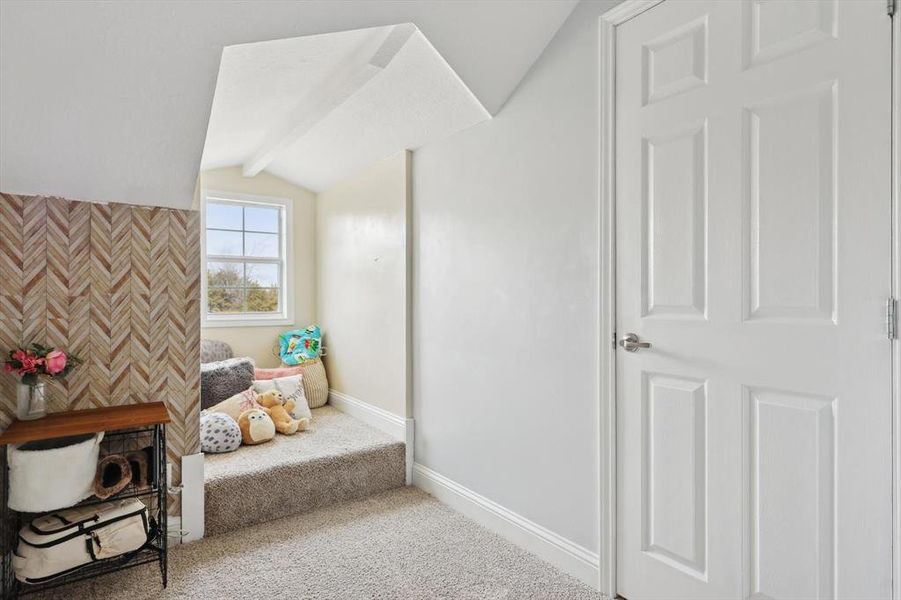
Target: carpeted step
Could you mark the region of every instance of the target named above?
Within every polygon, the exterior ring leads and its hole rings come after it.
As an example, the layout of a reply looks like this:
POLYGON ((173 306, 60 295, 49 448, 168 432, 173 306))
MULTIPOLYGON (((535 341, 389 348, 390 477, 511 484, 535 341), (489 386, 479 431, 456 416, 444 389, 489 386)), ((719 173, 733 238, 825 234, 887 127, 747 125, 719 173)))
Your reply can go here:
POLYGON ((210 536, 303 512, 325 507, 340 501, 360 498, 405 485, 405 447, 403 443, 327 405, 313 411, 313 429, 290 436, 277 435, 274 440, 258 446, 244 446, 232 453, 205 455, 205 535, 210 536))

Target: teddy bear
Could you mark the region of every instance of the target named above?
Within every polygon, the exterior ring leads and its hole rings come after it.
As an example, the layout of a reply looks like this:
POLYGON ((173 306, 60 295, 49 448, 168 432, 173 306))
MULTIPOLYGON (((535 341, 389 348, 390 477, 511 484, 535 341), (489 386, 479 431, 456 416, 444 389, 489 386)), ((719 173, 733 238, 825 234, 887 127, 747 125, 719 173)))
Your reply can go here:
POLYGON ((241 431, 243 443, 249 445, 259 444, 274 439, 276 430, 272 419, 266 411, 262 409, 253 408, 245 411, 240 415, 237 421, 241 431))
POLYGON ((298 431, 307 429, 309 425, 309 419, 294 419, 291 414, 297 404, 291 399, 285 401, 283 396, 278 390, 272 389, 261 394, 257 397, 257 401, 270 416, 275 426, 277 432, 287 435, 291 435, 298 431))

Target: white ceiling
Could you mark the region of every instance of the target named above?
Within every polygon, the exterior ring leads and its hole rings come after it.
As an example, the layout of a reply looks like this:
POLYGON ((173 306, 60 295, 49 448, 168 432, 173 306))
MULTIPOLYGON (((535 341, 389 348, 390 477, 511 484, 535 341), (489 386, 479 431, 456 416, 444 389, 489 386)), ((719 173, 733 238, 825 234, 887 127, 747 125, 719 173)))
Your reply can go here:
POLYGON ((246 176, 264 169, 288 181, 319 193, 363 168, 404 149, 415 149, 430 140, 440 139, 490 117, 489 113, 414 25, 389 26, 227 47, 223 52, 202 160, 201 170, 244 164, 246 176), (372 67, 370 61, 382 50, 383 68, 372 67))
POLYGON ((321 87, 328 77, 348 61, 358 48, 384 28, 377 28, 330 34, 324 34, 226 47, 222 53, 201 165, 202 170, 242 164, 262 141, 262 137, 275 124, 286 120, 294 107, 313 90, 321 87))
POLYGON ((0 189, 12 193, 55 195, 78 199, 180 207, 190 206, 199 166, 222 48, 230 45, 411 22, 416 25, 491 114, 497 112, 574 7, 578 0, 430 0, 408 1, 370 0, 284 2, 260 0, 221 2, 208 0, 148 2, 125 0, 113 3, 53 1, 3 0, 0 4, 0 189))

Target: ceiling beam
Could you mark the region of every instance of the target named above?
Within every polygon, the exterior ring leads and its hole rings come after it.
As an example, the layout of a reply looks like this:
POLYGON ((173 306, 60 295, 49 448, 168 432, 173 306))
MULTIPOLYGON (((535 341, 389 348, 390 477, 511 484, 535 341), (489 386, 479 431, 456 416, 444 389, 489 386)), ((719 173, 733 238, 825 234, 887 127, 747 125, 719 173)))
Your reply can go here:
POLYGON ((298 105, 264 137, 263 143, 243 165, 243 176, 253 177, 263 170, 284 150, 293 144, 327 116, 360 90, 368 82, 389 65, 393 59, 416 31, 416 26, 408 23, 394 26, 373 53, 371 46, 350 60, 348 64, 338 70, 321 85, 304 96, 298 105))

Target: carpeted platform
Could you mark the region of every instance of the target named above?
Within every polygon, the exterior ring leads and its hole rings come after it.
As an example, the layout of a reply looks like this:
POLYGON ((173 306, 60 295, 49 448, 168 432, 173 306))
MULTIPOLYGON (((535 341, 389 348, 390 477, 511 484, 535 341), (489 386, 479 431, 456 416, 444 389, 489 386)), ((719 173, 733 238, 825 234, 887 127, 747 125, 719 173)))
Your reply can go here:
POLYGON ((401 488, 366 498, 172 548, 170 555, 169 588, 163 591, 155 564, 110 575, 37 597, 48 599, 139 600, 162 599, 221 600, 262 600, 292 598, 330 600, 475 599, 600 599, 600 595, 541 560, 498 537, 415 488, 401 488))
POLYGON ((290 436, 277 435, 273 441, 257 446, 245 446, 232 453, 205 455, 206 536, 211 536, 279 518, 305 512, 346 500, 359 498, 405 485, 405 448, 403 443, 329 406, 313 410, 313 429, 290 436))

